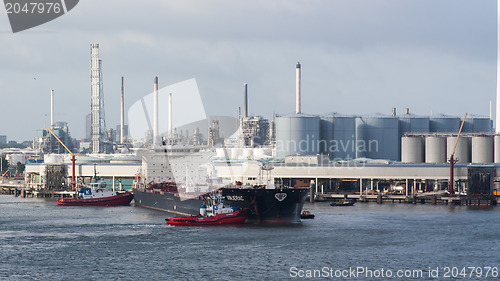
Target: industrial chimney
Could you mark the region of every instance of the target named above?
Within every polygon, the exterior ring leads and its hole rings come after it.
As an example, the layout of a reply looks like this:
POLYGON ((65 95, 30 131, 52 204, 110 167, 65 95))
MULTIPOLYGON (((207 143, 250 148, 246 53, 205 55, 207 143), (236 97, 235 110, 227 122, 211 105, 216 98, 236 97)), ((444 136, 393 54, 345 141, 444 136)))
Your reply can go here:
POLYGON ((301 65, 299 61, 296 66, 296 114, 300 114, 301 112, 301 65))
POLYGON ((169 140, 173 139, 172 122, 172 115, 173 117, 172 110, 172 93, 169 93, 169 99, 168 110, 169 114, 168 125, 168 136, 169 140))
POLYGON ((55 128, 54 127, 54 90, 51 90, 51 129, 55 128))
POLYGON ((247 87, 247 83, 244 83, 244 118, 247 118, 248 116, 248 102, 247 87))
POLYGON ((498 0, 497 3, 497 81, 496 102, 496 123, 495 125, 496 129, 496 133, 500 133, 500 0, 498 0))
POLYGON ((120 132, 120 143, 123 144, 125 140, 124 135, 124 77, 121 77, 121 113, 120 132))
POLYGON ((159 126, 158 121, 158 78, 159 77, 155 76, 154 81, 154 115, 153 142, 153 147, 155 147, 157 146, 158 138, 158 130, 159 126))

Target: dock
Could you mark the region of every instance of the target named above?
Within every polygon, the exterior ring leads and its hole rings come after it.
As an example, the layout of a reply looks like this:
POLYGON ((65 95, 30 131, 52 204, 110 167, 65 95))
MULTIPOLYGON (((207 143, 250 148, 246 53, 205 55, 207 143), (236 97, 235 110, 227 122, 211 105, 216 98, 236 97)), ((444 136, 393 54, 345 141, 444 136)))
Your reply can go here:
MULTIPOLYGON (((449 196, 445 193, 433 192, 423 193, 411 195, 397 194, 342 194, 334 193, 314 194, 314 201, 318 202, 327 201, 338 201, 342 199, 348 199, 363 203, 374 202, 380 204, 389 203, 393 204, 397 203, 416 204, 430 204, 435 205, 439 204, 446 205, 488 206, 496 206, 500 197, 492 195, 459 196, 449 196)), ((307 201, 310 201, 310 197, 308 197, 307 201)))
POLYGON ((48 190, 29 188, 25 187, 21 184, 0 184, 0 194, 12 195, 21 197, 26 198, 24 197, 47 198, 73 198, 79 195, 73 191, 63 190, 48 190))

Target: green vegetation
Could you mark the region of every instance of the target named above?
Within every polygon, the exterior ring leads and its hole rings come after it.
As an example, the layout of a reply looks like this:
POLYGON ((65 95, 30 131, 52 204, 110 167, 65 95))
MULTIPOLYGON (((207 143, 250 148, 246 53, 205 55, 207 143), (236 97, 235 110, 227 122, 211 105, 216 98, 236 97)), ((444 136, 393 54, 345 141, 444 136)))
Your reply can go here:
POLYGON ((23 174, 23 173, 25 169, 25 164, 20 163, 22 162, 17 162, 16 167, 17 173, 19 174, 23 174))

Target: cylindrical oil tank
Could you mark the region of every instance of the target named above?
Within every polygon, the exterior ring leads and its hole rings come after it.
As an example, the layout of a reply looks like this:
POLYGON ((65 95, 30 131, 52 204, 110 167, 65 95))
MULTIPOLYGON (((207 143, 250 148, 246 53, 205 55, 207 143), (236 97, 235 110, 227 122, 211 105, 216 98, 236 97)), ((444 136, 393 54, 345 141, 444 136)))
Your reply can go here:
POLYGON ((441 117, 431 117, 430 120, 430 132, 458 132, 460 127, 461 121, 459 117, 453 117, 443 116, 441 117))
POLYGON ((272 152, 272 148, 262 148, 262 152, 264 156, 272 156, 273 150, 272 152))
POLYGON ((239 148, 231 148, 231 157, 229 158, 233 159, 237 159, 240 158, 241 154, 241 151, 243 151, 239 148))
MULTIPOLYGON (((471 161, 470 144, 470 138, 468 137, 460 137, 457 143, 454 158, 457 162, 458 163, 470 163, 471 161)), ((451 137, 447 137, 447 159, 449 159, 453 150, 456 140, 456 136, 449 136, 451 137)))
POLYGON ((345 116, 335 115, 334 120, 334 130, 333 134, 334 138, 333 142, 328 146, 329 152, 333 152, 333 159, 353 159, 356 157, 355 152, 356 128, 356 117, 352 116, 345 116))
POLYGON ((228 159, 234 159, 233 156, 233 148, 226 148, 226 154, 228 159))
POLYGON ((334 136, 334 117, 332 116, 322 116, 320 120, 320 145, 319 149, 320 153, 329 155, 330 159, 332 159, 334 150, 333 145, 332 147, 334 136))
POLYGON ((495 137, 494 135, 494 163, 500 163, 500 135, 496 135, 495 137))
POLYGON ((265 156, 264 152, 264 148, 255 148, 254 152, 254 156, 256 160, 257 159, 263 158, 264 154, 265 156))
POLYGON ((223 159, 227 158, 226 155, 227 155, 225 151, 227 149, 223 148, 216 148, 216 154, 217 158, 221 158, 223 159))
POLYGON ((44 163, 49 164, 63 164, 64 160, 64 155, 62 154, 48 154, 44 155, 44 163))
POLYGON ((415 116, 411 115, 412 116, 406 116, 402 117, 399 119, 400 127, 401 134, 409 133, 411 132, 426 133, 430 132, 430 121, 428 117, 415 116))
POLYGON ((254 148, 253 155, 255 159, 268 158, 272 157, 273 153, 273 149, 272 148, 268 148, 260 147, 258 148, 254 148))
POLYGON ((493 163, 494 157, 493 151, 494 145, 492 136, 474 136, 471 141, 472 153, 472 163, 493 163))
POLYGON ((446 163, 447 161, 446 156, 447 146, 446 142, 446 138, 441 136, 427 136, 425 139, 425 163, 446 163))
POLYGON ((276 152, 278 158, 283 158, 288 155, 315 155, 319 153, 320 125, 320 118, 316 116, 312 116, 303 114, 295 114, 293 115, 277 117, 276 120, 276 152))
POLYGON ((477 133, 486 132, 492 132, 493 130, 493 122, 490 118, 484 117, 481 118, 477 117, 473 119, 473 132, 477 133))
POLYGON ((355 136, 354 147, 355 151, 354 158, 361 158, 368 157, 368 155, 365 148, 360 149, 361 145, 359 144, 365 143, 365 132, 368 131, 368 126, 363 118, 359 117, 355 119, 355 136))
POLYGON ((226 159, 226 158, 230 158, 230 151, 227 151, 231 149, 226 148, 216 148, 216 154, 217 158, 226 159))
POLYGON ((376 116, 360 117, 356 119, 356 144, 357 158, 361 158, 363 157, 375 159, 381 159, 400 160, 400 154, 399 119, 391 116, 375 115, 376 116))
POLYGON ((492 120, 487 117, 469 117, 471 118, 466 118, 462 131, 462 132, 466 132, 483 133, 492 132, 493 129, 492 124, 492 120))
POLYGON ((252 148, 244 148, 242 154, 243 159, 252 159, 254 154, 254 149, 252 148))
POLYGON ((424 144, 423 137, 417 136, 406 136, 402 138, 402 145, 401 143, 402 151, 402 163, 420 163, 424 162, 424 144))

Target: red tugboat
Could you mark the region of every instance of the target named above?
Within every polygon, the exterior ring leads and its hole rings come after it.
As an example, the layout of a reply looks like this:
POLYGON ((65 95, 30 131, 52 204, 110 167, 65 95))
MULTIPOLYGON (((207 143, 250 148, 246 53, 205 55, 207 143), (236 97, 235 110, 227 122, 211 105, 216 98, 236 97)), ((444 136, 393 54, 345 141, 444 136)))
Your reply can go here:
POLYGON ((166 223, 170 225, 183 226, 202 226, 211 225, 234 224, 240 224, 244 223, 247 218, 249 213, 247 209, 238 209, 230 212, 224 213, 218 213, 212 216, 197 216, 175 217, 171 217, 166 219, 166 223))
POLYGON ((250 213, 248 209, 242 209, 238 207, 224 207, 222 201, 222 197, 220 194, 215 197, 212 193, 207 199, 211 205, 210 206, 202 205, 200 209, 200 213, 198 216, 170 217, 166 219, 166 223, 170 225, 183 226, 201 226, 212 225, 235 224, 243 224, 248 217, 250 213))
POLYGON ((129 205, 133 198, 133 194, 129 192, 120 193, 111 190, 107 190, 102 182, 101 183, 97 182, 98 183, 91 183, 90 187, 80 189, 78 198, 66 198, 60 199, 56 202, 58 205, 69 206, 124 206, 129 205))

